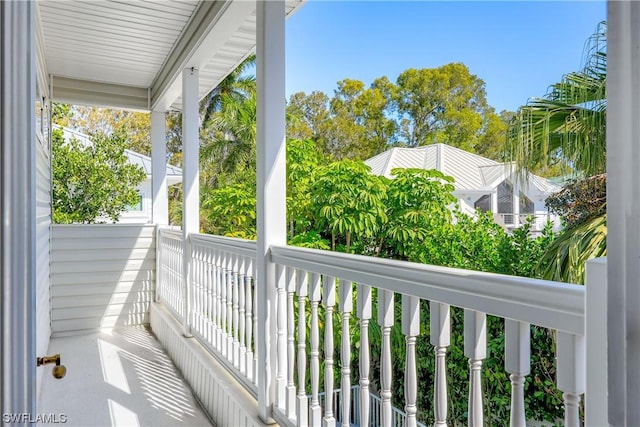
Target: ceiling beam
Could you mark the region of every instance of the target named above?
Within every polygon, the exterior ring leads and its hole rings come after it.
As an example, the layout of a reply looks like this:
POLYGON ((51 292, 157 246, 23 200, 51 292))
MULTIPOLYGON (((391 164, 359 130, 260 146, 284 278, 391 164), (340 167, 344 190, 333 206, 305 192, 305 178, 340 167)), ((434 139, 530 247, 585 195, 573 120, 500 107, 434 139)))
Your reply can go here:
POLYGON ((81 80, 57 76, 51 76, 51 99, 54 101, 68 103, 76 105, 87 105, 130 110, 145 111, 149 111, 149 90, 145 88, 81 80))
POLYGON ((151 106, 153 110, 167 110, 180 95, 181 82, 180 77, 183 70, 189 68, 201 69, 209 60, 224 44, 233 33, 241 26, 244 21, 255 9, 255 2, 247 1, 220 1, 202 1, 184 31, 168 56, 166 61, 151 87, 151 106))

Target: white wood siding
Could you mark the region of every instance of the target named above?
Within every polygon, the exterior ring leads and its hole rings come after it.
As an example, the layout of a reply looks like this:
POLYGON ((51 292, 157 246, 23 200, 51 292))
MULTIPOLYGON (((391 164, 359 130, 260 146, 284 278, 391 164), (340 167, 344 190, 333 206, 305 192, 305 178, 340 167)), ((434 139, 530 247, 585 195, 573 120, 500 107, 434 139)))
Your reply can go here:
POLYGON ((155 227, 151 225, 113 224, 90 224, 86 225, 53 225, 52 230, 51 277, 52 331, 54 336, 75 331, 91 330, 118 325, 130 325, 148 323, 149 302, 153 299, 155 267, 155 227))
MULTIPOLYGON (((36 143, 36 351, 38 356, 43 356, 47 354, 51 334, 50 317, 50 237, 51 215, 50 171, 49 154, 47 148, 42 142, 42 135, 38 134, 38 143, 36 143)), ((44 369, 38 369, 37 374, 37 382, 39 391, 44 369)))

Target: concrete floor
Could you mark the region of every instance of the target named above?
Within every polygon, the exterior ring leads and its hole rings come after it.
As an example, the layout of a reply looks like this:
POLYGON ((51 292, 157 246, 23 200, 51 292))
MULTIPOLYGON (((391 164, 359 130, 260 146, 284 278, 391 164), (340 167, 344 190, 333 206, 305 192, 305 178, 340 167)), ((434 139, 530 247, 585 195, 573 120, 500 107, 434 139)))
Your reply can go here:
POLYGON ((192 393, 158 341, 148 329, 142 326, 132 326, 83 335, 77 335, 52 339, 49 346, 49 355, 60 353, 63 365, 67 368, 67 375, 61 380, 52 378, 50 365, 37 369, 44 369, 43 384, 38 403, 38 414, 65 414, 67 426, 211 426, 210 421, 195 400, 192 393))

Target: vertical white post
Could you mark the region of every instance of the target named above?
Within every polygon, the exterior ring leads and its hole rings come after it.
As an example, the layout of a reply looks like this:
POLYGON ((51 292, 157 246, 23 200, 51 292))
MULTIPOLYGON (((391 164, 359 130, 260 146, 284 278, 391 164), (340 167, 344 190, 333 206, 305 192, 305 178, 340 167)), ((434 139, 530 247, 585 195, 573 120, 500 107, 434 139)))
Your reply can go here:
POLYGON ((585 337, 569 334, 558 330, 556 339, 557 351, 557 385, 559 390, 563 392, 565 408, 565 416, 564 423, 565 427, 580 427, 580 422, 579 414, 580 394, 585 393, 586 363, 586 352, 585 337))
POLYGON ((520 203, 519 188, 515 183, 512 188, 513 192, 513 227, 516 228, 520 226, 520 203))
POLYGON ((361 426, 369 426, 370 393, 369 388, 370 381, 369 377, 370 365, 370 359, 369 336, 368 326, 372 313, 372 291, 370 286, 359 284, 357 296, 357 315, 360 320, 360 344, 359 361, 360 381, 359 379, 360 405, 359 422, 361 426))
POLYGON ((468 414, 468 423, 469 427, 481 427, 484 425, 483 414, 483 401, 481 379, 482 362, 486 357, 486 315, 485 313, 464 309, 464 355, 469 358, 470 376, 468 414))
POLYGON ((275 397, 275 378, 276 346, 272 346, 272 336, 276 330, 276 298, 275 267, 269 258, 269 249, 271 245, 286 245, 286 187, 285 134, 285 0, 271 0, 269 1, 257 1, 257 46, 256 50, 257 80, 257 189, 257 276, 260 282, 257 287, 258 314, 257 348, 260 366, 258 370, 258 392, 259 414, 263 422, 271 421, 271 406, 275 397))
POLYGON ((417 411, 416 403, 417 399, 417 380, 416 357, 416 338, 420 332, 420 300, 419 298, 406 295, 402 295, 402 325, 403 333, 406 338, 405 382, 405 411, 407 415, 406 427, 416 427, 417 423, 416 417, 417 411))
POLYGON ((151 111, 151 118, 152 161, 152 221, 157 224, 164 225, 168 224, 168 199, 167 190, 166 167, 167 163, 166 158, 166 123, 165 112, 159 111, 151 111))
POLYGON ((351 371, 350 367, 351 363, 350 321, 350 316, 353 309, 353 298, 352 281, 341 280, 339 286, 340 299, 339 304, 339 308, 342 313, 341 348, 341 360, 342 364, 341 375, 341 394, 342 398, 341 427, 350 427, 351 383, 351 371))
POLYGON ((430 304, 430 342, 434 346, 435 358, 434 407, 434 411, 435 419, 434 426, 439 427, 446 427, 448 411, 447 402, 448 397, 446 373, 446 354, 447 348, 450 344, 451 327, 450 316, 450 305, 432 301, 430 304))
POLYGON ((586 267, 586 306, 585 310, 586 356, 586 371, 587 375, 586 382, 585 407, 585 425, 607 425, 607 319, 605 310, 607 298, 607 257, 589 260, 586 267))
POLYGON ((239 306, 239 321, 238 325, 239 333, 239 340, 238 361, 240 368, 240 372, 246 375, 246 343, 245 339, 246 327, 246 285, 247 275, 249 274, 248 267, 248 258, 243 256, 240 260, 240 273, 237 285, 239 292, 238 304, 239 306))
POLYGON ((311 309, 310 344, 310 362, 311 384, 311 399, 309 411, 310 413, 309 423, 311 426, 318 427, 321 425, 321 407, 319 401, 320 363, 319 356, 319 329, 318 308, 321 297, 320 288, 320 275, 317 273, 309 273, 309 297, 311 309))
POLYGON ((524 388, 525 376, 529 374, 530 370, 530 327, 529 323, 520 322, 515 320, 505 319, 505 370, 509 373, 512 387, 511 400, 510 427, 526 427, 526 421, 524 393, 524 388))
POLYGON ((287 365, 288 359, 287 336, 287 316, 288 316, 286 304, 286 284, 282 277, 285 273, 285 267, 277 264, 276 269, 277 301, 277 330, 276 337, 278 358, 277 356, 276 393, 276 403, 281 409, 286 409, 286 400, 285 396, 287 381, 287 365))
POLYGON ((608 352, 608 423, 612 425, 640 425, 640 327, 640 288, 639 284, 640 266, 638 260, 640 249, 640 177, 636 167, 640 162, 640 128, 638 118, 640 114, 640 34, 640 2, 608 1, 607 66, 607 195, 608 235, 607 240, 608 262, 607 298, 608 352))
POLYGON ((305 300, 308 294, 307 272, 302 270, 296 270, 296 279, 298 299, 298 385, 298 389, 296 411, 296 415, 298 426, 305 427, 308 425, 308 398, 306 392, 306 367, 307 363, 306 350, 306 319, 305 300))
POLYGON ((295 373, 295 319, 294 296, 296 288, 295 271, 293 268, 287 268, 286 273, 287 301, 287 375, 286 398, 286 413, 289 418, 295 417, 296 411, 296 389, 294 381, 295 373))
POLYGON ((323 275, 323 284, 322 301, 325 308, 325 355, 325 383, 325 411, 323 419, 323 427, 335 427, 335 419, 333 409, 334 369, 333 367, 334 363, 333 358, 334 349, 333 328, 333 312, 336 300, 336 278, 323 275))
MULTIPOLYGON (((152 161, 152 222, 159 226, 168 224, 168 201, 166 177, 166 120, 164 112, 156 111, 151 111, 151 118, 152 161)), ((155 301, 160 302, 160 296, 158 290, 161 278, 161 271, 163 261, 160 256, 159 234, 156 229, 156 264, 155 287, 155 301)))
POLYGON ((390 333, 394 322, 394 293, 390 291, 378 289, 378 323, 380 324, 382 333, 380 371, 380 377, 382 408, 382 427, 392 427, 392 409, 391 400, 392 394, 391 390, 392 374, 391 349, 390 333))
POLYGON ((491 194, 491 211, 494 215, 498 213, 498 197, 497 190, 492 193, 491 194))
POLYGON ((189 241, 189 234, 199 232, 199 116, 198 93, 199 77, 198 70, 191 68, 182 71, 182 93, 183 113, 182 117, 183 147, 183 224, 182 228, 183 234, 183 278, 184 302, 183 332, 185 336, 191 337, 190 324, 191 320, 191 297, 191 253, 189 241))
MULTIPOLYGON (((35 77, 35 2, 6 2, 2 1, 0 5, 0 204, 0 274, 1 278, 0 299, 0 346, 2 350, 0 374, 0 414, 36 414, 35 294, 35 242, 36 238, 35 221, 35 77)), ((18 423, 6 423, 10 425, 23 425, 18 423)))

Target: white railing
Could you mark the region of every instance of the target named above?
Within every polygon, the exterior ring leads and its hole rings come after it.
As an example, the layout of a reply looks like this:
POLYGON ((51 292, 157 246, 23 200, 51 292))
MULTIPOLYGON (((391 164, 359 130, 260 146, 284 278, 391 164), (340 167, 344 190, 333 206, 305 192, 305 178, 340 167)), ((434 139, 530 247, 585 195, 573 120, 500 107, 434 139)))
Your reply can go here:
POLYGON ((166 229, 160 229, 157 238, 157 259, 158 267, 157 282, 163 284, 156 287, 157 299, 170 309, 178 318, 182 318, 184 313, 184 299, 183 272, 182 268, 183 262, 183 239, 181 231, 166 229))
MULTIPOLYGON (((353 385, 350 391, 350 409, 346 421, 349 425, 356 426, 360 426, 360 394, 358 393, 359 385, 353 385)), ((369 427, 382 427, 381 420, 381 398, 370 392, 369 399, 370 404, 369 415, 369 427)), ((342 389, 335 389, 333 395, 333 405, 335 409, 336 419, 337 424, 342 424, 343 420, 343 414, 341 407, 343 403, 342 389)), ((398 408, 394 407, 392 409, 392 427, 404 427, 408 424, 406 422, 407 414, 398 408)), ((320 392, 320 403, 323 408, 325 405, 326 394, 320 392)), ((417 427, 426 427, 424 423, 417 422, 417 427)))
POLYGON ((494 221, 505 228, 511 230, 511 229, 520 227, 527 222, 529 218, 533 218, 530 232, 534 233, 538 233, 542 231, 548 222, 552 222, 555 231, 559 225, 559 220, 554 216, 548 213, 528 213, 524 214, 502 213, 494 213, 494 221))
MULTIPOLYGON (((448 426, 447 353, 451 340, 451 305, 464 309, 464 353, 469 361, 468 425, 481 426, 485 424, 481 378, 482 365, 486 355, 486 314, 505 318, 505 369, 510 375, 512 393, 511 426, 525 426, 524 381, 530 370, 530 325, 536 325, 556 331, 557 385, 564 397, 565 426, 579 426, 580 394, 585 393, 585 290, 582 286, 287 246, 271 246, 271 260, 276 266, 276 339, 267 345, 276 346, 277 362, 270 377, 274 385, 273 417, 281 423, 300 426, 343 425, 417 426, 418 387, 434 387, 433 414, 436 426, 448 426), (404 382, 404 412, 392 406, 392 375, 391 330, 396 321, 394 312, 396 293, 402 298, 401 328, 407 342, 403 377, 394 380, 404 382), (420 333, 420 301, 429 302, 430 341, 434 348, 435 384, 417 384, 416 338, 420 333), (381 349, 379 389, 371 388, 371 347, 369 341, 369 322, 374 314, 381 329, 381 349), (334 344, 334 329, 348 331, 353 316, 358 320, 360 340, 353 343, 349 332, 336 334, 340 342, 334 344), (356 346, 359 353, 359 377, 352 386, 351 361, 356 346), (343 390, 333 399, 323 399, 322 395, 334 395, 337 389, 343 390), (380 394, 379 400, 371 397, 372 393, 380 394)), ((190 270, 188 326, 193 334, 255 393, 257 381, 258 357, 254 340, 259 320, 256 315, 255 242, 207 235, 191 235, 188 243, 190 270)), ((158 295, 181 319, 182 277, 180 243, 181 235, 174 231, 160 230, 158 295)))
POLYGON ((255 263, 256 245, 254 241, 235 239, 217 236, 199 234, 190 236, 191 263, 193 283, 191 283, 192 313, 190 324, 192 333, 208 347, 224 358, 231 366, 252 384, 256 384, 257 355, 255 351, 254 333, 257 329, 255 290, 255 263))
POLYGON ((374 287, 376 291, 377 320, 382 332, 380 371, 380 425, 393 426, 390 332, 395 323, 394 300, 396 292, 402 295, 402 331, 406 339, 406 356, 404 373, 405 397, 406 426, 416 426, 417 381, 415 343, 420 330, 420 300, 430 301, 430 338, 435 354, 434 414, 436 426, 447 426, 447 398, 446 353, 450 343, 450 305, 464 308, 464 353, 469 360, 470 371, 468 423, 471 427, 485 424, 481 378, 482 363, 486 356, 486 314, 505 318, 505 369, 510 375, 512 391, 511 425, 525 426, 525 400, 523 384, 530 367, 530 323, 555 330, 557 343, 557 386, 563 393, 565 408, 565 426, 578 426, 580 394, 585 392, 584 304, 585 292, 582 286, 345 254, 284 246, 273 246, 271 250, 272 261, 277 264, 278 303, 277 316, 287 321, 280 323, 278 337, 284 334, 289 338, 278 342, 278 364, 276 374, 276 412, 298 425, 336 425, 336 419, 349 419, 351 397, 350 370, 352 347, 349 334, 342 333, 340 346, 342 403, 340 407, 341 414, 336 416, 332 398, 325 400, 322 408, 319 398, 320 366, 324 366, 324 394, 333 395, 333 311, 337 308, 343 323, 342 330, 347 330, 353 310, 360 321, 359 371, 360 425, 370 425, 372 421, 370 409, 370 352, 368 324, 374 311, 374 287), (292 321, 295 298, 298 303, 297 332, 297 359, 295 353, 292 321), (324 310, 324 360, 320 361, 319 320, 324 310), (307 375, 311 384, 310 398, 305 392, 307 375), (310 330, 309 354, 305 332, 309 326, 310 330), (307 302, 310 306, 310 320, 304 315, 307 302), (294 364, 297 368, 297 387, 294 381, 294 364))
POLYGON ((199 234, 190 234, 188 248, 190 252, 189 261, 191 284, 184 283, 183 264, 183 238, 181 232, 167 229, 159 229, 158 235, 159 247, 158 259, 160 273, 157 288, 160 301, 170 308, 180 321, 184 321, 184 306, 190 307, 186 316, 189 332, 222 361, 240 379, 254 392, 257 379, 255 374, 257 367, 254 333, 257 329, 255 290, 255 263, 256 245, 254 241, 199 234), (184 289, 188 290, 189 305, 184 303, 184 289))

